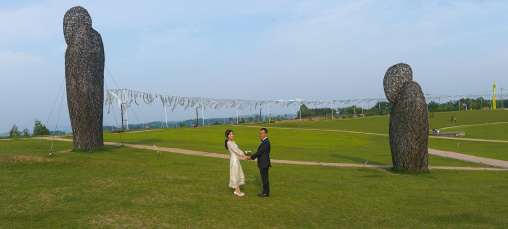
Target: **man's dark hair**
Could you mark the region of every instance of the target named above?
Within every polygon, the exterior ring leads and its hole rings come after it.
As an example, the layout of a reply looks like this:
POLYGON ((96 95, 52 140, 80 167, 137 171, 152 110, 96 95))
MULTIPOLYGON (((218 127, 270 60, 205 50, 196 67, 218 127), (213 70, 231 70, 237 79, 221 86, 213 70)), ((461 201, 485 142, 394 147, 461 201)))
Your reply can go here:
POLYGON ((261 130, 264 130, 267 135, 268 131, 266 128, 265 128, 261 128, 261 130))

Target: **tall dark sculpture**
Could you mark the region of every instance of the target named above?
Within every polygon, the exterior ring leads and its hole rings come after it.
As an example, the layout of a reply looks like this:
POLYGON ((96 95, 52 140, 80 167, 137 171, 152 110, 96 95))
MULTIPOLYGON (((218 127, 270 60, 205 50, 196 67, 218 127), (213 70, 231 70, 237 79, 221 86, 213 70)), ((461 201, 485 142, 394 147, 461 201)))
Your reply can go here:
POLYGON ((103 146, 103 114, 104 88, 104 69, 105 59, 102 39, 99 33, 92 28, 92 19, 85 8, 78 6, 70 9, 66 12, 63 22, 63 30, 67 48, 65 55, 65 71, 68 107, 73 133, 74 149, 85 149, 90 150, 95 147, 103 146))
POLYGON ((409 65, 401 63, 392 66, 388 69, 384 77, 383 84, 386 97, 392 103, 392 107, 389 125, 389 139, 391 151, 393 167, 399 170, 420 171, 428 169, 428 136, 429 134, 428 127, 427 106, 424 95, 418 83, 412 81, 412 71, 409 65))

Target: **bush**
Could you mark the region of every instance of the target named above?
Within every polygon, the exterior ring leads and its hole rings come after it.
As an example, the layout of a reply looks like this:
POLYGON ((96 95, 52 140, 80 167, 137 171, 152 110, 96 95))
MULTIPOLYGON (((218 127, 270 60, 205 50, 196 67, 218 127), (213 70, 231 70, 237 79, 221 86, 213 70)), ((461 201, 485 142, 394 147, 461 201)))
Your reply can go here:
POLYGON ((35 122, 34 126, 33 133, 34 136, 41 135, 50 135, 50 131, 49 130, 45 125, 41 124, 41 122, 36 119, 35 122))
POLYGON ((12 137, 19 137, 21 134, 21 132, 19 131, 17 126, 15 125, 13 125, 13 126, 9 132, 9 136, 12 137))

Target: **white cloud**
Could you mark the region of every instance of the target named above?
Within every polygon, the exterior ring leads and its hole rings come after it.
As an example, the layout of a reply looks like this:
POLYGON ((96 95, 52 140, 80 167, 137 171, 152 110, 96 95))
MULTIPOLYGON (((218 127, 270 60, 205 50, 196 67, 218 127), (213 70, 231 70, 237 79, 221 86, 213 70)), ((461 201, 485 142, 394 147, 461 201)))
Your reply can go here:
POLYGON ((28 65, 42 60, 42 58, 40 57, 35 56, 22 52, 1 51, 0 52, 0 64, 1 62, 4 66, 21 65, 28 65))
POLYGON ((35 39, 45 39, 52 38, 57 35, 63 34, 62 29, 62 23, 63 15, 58 7, 48 6, 34 6, 11 11, 0 11, 0 31, 3 31, 0 37, 0 42, 10 42, 23 41, 35 39))

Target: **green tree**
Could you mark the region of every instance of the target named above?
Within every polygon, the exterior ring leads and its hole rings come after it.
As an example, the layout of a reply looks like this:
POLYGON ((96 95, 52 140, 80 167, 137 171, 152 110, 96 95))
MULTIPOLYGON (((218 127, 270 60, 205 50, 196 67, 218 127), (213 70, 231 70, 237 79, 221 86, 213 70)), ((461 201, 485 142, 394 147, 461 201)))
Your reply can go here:
POLYGON ((23 131, 23 136, 28 136, 26 137, 30 136, 29 131, 26 127, 23 131))
POLYGON ((185 127, 185 123, 180 123, 180 127, 185 127))
POLYGON ((232 124, 233 120, 232 116, 231 118, 230 116, 229 118, 228 121, 229 119, 229 124, 232 124))
POLYGON ((40 135, 50 135, 50 132, 48 128, 39 121, 36 118, 33 131, 33 135, 35 136, 40 135))
POLYGON ((18 137, 22 134, 21 133, 18 129, 18 127, 14 124, 10 131, 9 132, 9 136, 12 137, 18 137))
POLYGON ((216 121, 212 124, 215 125, 220 125, 222 124, 218 122, 220 121, 216 121))
POLYGON ((440 107, 438 103, 434 101, 432 101, 428 103, 428 112, 437 112, 439 108, 440 107))
POLYGON ((302 104, 299 111, 297 111, 297 116, 300 116, 300 112, 302 118, 307 117, 312 117, 316 115, 316 112, 315 112, 310 109, 304 104, 302 104))
POLYGON ((253 122, 254 119, 251 115, 248 119, 249 122, 253 122))

